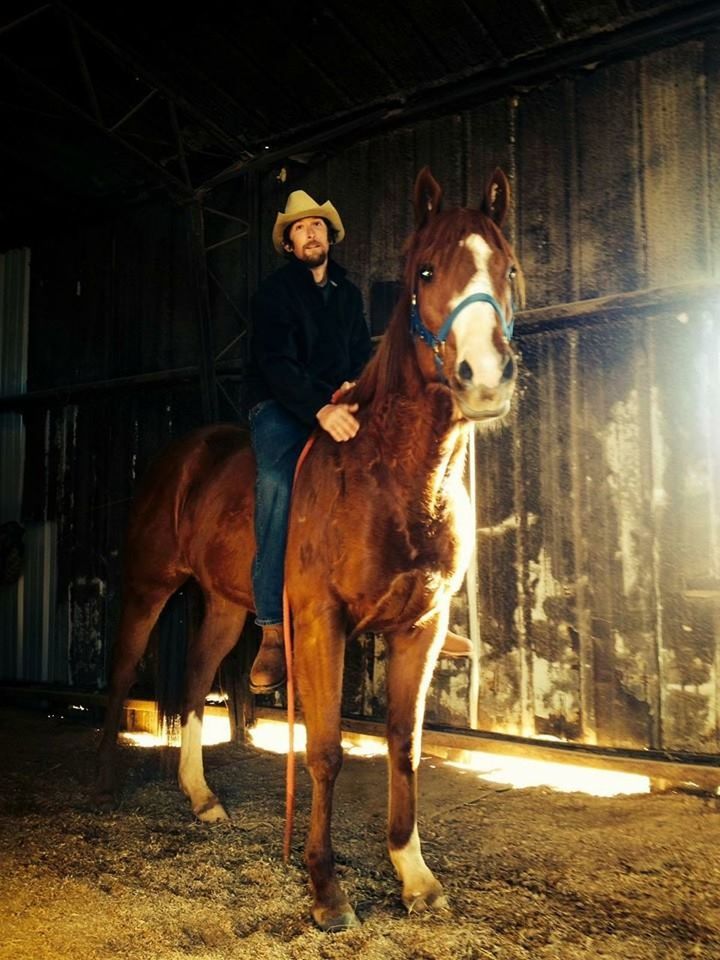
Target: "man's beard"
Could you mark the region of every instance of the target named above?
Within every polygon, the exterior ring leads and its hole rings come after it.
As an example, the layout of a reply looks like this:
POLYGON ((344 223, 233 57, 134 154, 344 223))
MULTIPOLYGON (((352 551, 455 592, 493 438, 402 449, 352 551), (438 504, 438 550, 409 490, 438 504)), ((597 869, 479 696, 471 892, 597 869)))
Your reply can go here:
POLYGON ((321 266, 326 262, 328 255, 327 251, 321 248, 316 248, 314 247, 307 251, 303 250, 302 260, 308 267, 313 268, 321 266))

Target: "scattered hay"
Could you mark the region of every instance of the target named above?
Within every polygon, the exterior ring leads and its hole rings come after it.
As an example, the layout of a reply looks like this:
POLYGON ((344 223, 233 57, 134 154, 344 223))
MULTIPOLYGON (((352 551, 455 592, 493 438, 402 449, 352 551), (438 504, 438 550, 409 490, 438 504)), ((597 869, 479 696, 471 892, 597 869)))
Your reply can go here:
POLYGON ((335 834, 339 870, 363 927, 340 935, 323 935, 312 926, 302 848, 309 811, 309 779, 299 770, 297 825, 291 865, 281 861, 284 808, 284 759, 232 744, 205 749, 208 779, 228 807, 230 822, 209 826, 193 821, 164 751, 122 746, 125 786, 120 807, 111 813, 98 813, 88 801, 97 732, 25 711, 0 712, 0 752, 6 764, 0 794, 0 927, 1 960, 188 960, 248 958, 255 960, 583 960, 713 960, 720 957, 720 819, 716 801, 676 795, 598 799, 543 790, 507 790, 433 762, 421 774, 421 828, 427 860, 444 883, 454 909, 447 915, 406 915, 384 847, 386 761, 349 758, 338 785, 335 834))

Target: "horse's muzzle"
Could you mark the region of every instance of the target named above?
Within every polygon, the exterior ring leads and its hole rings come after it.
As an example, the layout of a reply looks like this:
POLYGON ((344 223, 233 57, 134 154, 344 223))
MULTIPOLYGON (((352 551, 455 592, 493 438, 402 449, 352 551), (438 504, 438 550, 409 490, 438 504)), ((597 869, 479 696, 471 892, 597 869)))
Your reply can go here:
POLYGON ((462 413, 467 419, 477 421, 498 419, 507 415, 510 409, 512 396, 514 392, 517 375, 517 365, 512 352, 508 350, 493 384, 489 385, 478 380, 470 363, 463 358, 458 365, 450 387, 462 413))

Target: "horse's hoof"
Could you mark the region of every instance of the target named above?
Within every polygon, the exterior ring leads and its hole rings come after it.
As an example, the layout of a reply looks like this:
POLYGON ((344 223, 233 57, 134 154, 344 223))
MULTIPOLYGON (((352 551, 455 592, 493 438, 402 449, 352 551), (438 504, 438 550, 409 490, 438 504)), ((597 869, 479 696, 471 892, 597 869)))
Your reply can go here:
POLYGON ((340 912, 327 908, 317 907, 312 910, 313 918, 318 927, 325 932, 330 933, 337 933, 362 926, 353 909, 349 906, 340 912))
POLYGON ((403 901, 409 914, 418 913, 428 910, 435 912, 449 911, 450 907, 447 897, 438 883, 438 888, 421 894, 403 894, 403 901))
POLYGON ((221 803, 216 798, 212 798, 197 809, 192 810, 196 817, 201 821, 205 823, 212 823, 225 821, 229 820, 228 815, 221 803))
POLYGON ((111 791, 100 790, 92 793, 91 798, 92 805, 98 810, 102 812, 107 812, 113 810, 117 805, 117 801, 114 793, 111 791))

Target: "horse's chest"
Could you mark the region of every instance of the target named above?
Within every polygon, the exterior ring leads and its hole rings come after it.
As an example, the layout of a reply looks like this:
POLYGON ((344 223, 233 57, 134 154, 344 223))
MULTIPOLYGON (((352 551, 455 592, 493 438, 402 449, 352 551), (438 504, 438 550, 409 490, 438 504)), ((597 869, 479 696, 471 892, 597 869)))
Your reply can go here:
POLYGON ((383 623, 401 618, 415 621, 442 603, 459 587, 469 559, 468 533, 473 528, 468 522, 469 511, 466 492, 462 488, 452 500, 435 503, 433 511, 415 508, 399 512, 390 508, 365 526, 365 542, 358 551, 354 562, 348 565, 346 551, 344 563, 340 558, 337 570, 340 579, 344 580, 346 596, 353 598, 351 605, 356 607, 355 619, 361 619, 372 610, 374 618, 383 623), (347 577, 352 567, 352 581, 347 577))

